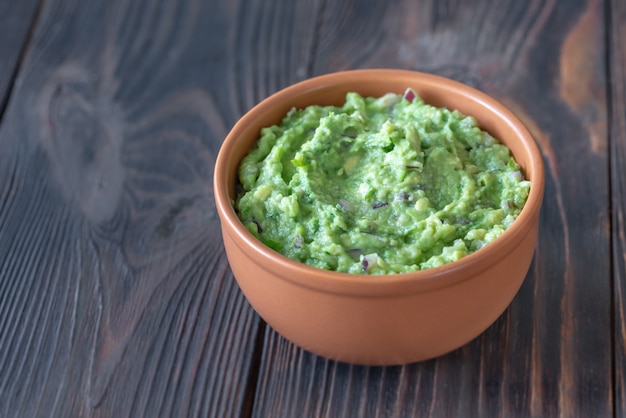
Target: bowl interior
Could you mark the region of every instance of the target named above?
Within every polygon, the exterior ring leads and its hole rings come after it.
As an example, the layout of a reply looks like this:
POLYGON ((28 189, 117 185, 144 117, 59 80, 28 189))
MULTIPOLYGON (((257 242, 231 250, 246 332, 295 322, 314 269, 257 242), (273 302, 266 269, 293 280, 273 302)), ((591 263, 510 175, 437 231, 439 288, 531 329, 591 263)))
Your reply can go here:
POLYGON ((386 275, 385 284, 409 278, 413 280, 431 279, 460 268, 482 268, 476 262, 479 257, 486 256, 488 252, 510 252, 525 231, 537 220, 543 194, 543 168, 541 156, 532 137, 520 121, 500 103, 483 93, 460 83, 434 75, 402 70, 354 70, 317 77, 295 84, 272 95, 254 107, 237 122, 225 140, 216 163, 215 186, 216 203, 223 219, 259 256, 293 270, 295 274, 315 274, 321 280, 362 281, 359 275, 321 271, 287 259, 267 248, 250 234, 239 221, 232 206, 236 193, 237 171, 239 163, 257 139, 261 128, 279 123, 292 107, 301 108, 312 104, 325 105, 343 105, 347 91, 355 91, 364 96, 380 96, 389 92, 402 93, 410 86, 426 103, 459 111, 476 118, 481 127, 510 148, 525 175, 532 183, 527 203, 515 222, 493 243, 453 263, 420 272, 386 275))

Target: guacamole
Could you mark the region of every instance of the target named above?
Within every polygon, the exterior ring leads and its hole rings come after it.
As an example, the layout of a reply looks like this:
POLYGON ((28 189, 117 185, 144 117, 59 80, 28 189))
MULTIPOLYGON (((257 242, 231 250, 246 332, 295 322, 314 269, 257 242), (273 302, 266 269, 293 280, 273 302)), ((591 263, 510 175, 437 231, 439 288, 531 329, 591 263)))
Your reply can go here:
POLYGON ((363 97, 354 92, 348 93, 344 106, 310 106, 303 109, 292 109, 279 125, 263 128, 256 144, 240 163, 238 195, 235 204, 238 215, 250 232, 269 247, 290 258, 318 268, 352 273, 385 274, 423 270, 454 261, 483 247, 503 233, 519 214, 528 197, 530 182, 525 180, 509 149, 480 128, 473 117, 427 104, 410 89, 403 94, 389 93, 379 98, 363 97))

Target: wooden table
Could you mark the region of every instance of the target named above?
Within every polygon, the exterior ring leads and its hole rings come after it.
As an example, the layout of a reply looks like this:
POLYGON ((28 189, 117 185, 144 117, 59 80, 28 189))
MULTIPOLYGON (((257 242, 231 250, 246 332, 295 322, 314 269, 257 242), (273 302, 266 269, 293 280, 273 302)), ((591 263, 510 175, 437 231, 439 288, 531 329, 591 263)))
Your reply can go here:
POLYGON ((626 415, 626 236, 626 3, 622 0, 542 0, 462 1, 444 0, 344 1, 72 0, 0 0, 0 417, 415 417, 609 417, 626 415), (281 88, 308 77, 341 69, 388 67, 421 70, 451 77, 475 86, 505 103, 525 122, 540 145, 546 164, 546 190, 537 251, 526 281, 508 310, 480 337, 452 353, 430 361, 398 367, 365 367, 334 362, 303 351, 280 337, 257 316, 239 291, 224 254, 212 191, 212 167, 223 137, 236 120, 258 101, 281 88))

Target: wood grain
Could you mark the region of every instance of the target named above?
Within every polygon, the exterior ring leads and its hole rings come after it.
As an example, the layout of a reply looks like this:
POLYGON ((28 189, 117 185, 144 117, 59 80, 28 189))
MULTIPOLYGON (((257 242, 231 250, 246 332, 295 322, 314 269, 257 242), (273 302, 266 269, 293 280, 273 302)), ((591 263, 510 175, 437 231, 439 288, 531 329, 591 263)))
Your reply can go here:
POLYGON ((438 0, 259 1, 67 0, 28 1, 0 2, 0 27, 9 28, 0 44, 0 103, 7 103, 0 120, 0 417, 137 417, 141 416, 262 417, 492 417, 598 417, 626 415, 626 351, 624 181, 626 122, 626 8, 621 0, 442 1, 438 0), (212 192, 212 165, 225 132, 247 109, 281 87, 311 76, 337 70, 367 67, 407 68, 436 73, 476 86, 504 102, 525 122, 540 145, 546 166, 546 190, 537 251, 526 282, 507 311, 484 333, 462 348, 434 360, 398 367, 365 367, 333 362, 298 349, 264 325, 245 300, 234 281, 222 247, 212 192))
POLYGON ((0 3, 0 27, 2 30, 2 38, 0 41, 0 118, 4 112, 12 86, 15 80, 16 72, 21 58, 29 39, 30 30, 34 22, 39 4, 39 0, 24 0, 26 1, 13 2, 5 1, 0 3))
POLYGON ((614 296, 615 311, 614 315, 615 355, 614 361, 615 377, 615 416, 621 417, 626 415, 626 202, 626 70, 626 5, 619 1, 610 1, 609 17, 609 41, 610 53, 609 57, 610 91, 610 115, 611 125, 610 138, 612 209, 612 219, 614 296))
POLYGON ((168 2, 146 1, 81 1, 46 0, 18 77, 20 83, 5 114, 0 139, 0 329, 0 417, 243 416, 249 411, 260 322, 235 285, 224 253, 212 193, 213 161, 228 126, 240 115, 233 110, 251 105, 244 92, 234 83, 225 83, 235 65, 227 56, 234 33, 235 8, 232 3, 222 5, 200 1, 168 2))
POLYGON ((538 247, 530 273, 519 294, 501 318, 476 340, 449 355, 422 363, 393 368, 372 368, 333 363, 297 349, 268 328, 253 416, 291 417, 300 415, 322 417, 348 416, 397 417, 422 416, 468 417, 473 416, 611 416, 613 407, 611 344, 611 307, 605 296, 611 292, 607 122, 604 31, 604 4, 600 1, 546 2, 537 0, 528 2, 440 2, 432 1, 365 4, 357 10, 355 4, 326 2, 311 24, 317 22, 319 37, 313 63, 314 73, 353 67, 395 67, 416 69, 445 75, 478 87, 506 103, 528 125, 542 149, 546 165, 546 189, 538 247), (584 182, 577 176, 585 166, 584 182))

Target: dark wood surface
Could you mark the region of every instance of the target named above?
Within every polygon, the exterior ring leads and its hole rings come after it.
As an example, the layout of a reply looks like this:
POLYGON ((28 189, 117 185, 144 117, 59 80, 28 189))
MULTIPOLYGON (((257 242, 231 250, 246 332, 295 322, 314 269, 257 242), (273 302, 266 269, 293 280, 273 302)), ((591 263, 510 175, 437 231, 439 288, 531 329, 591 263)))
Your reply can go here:
POLYGON ((341 1, 72 0, 0 1, 0 252, 0 417, 444 417, 625 417, 626 411, 626 4, 621 0, 454 1, 448 0, 341 1), (298 80, 333 71, 373 66, 421 70, 454 78, 482 89, 510 107, 529 127, 541 148, 546 166, 546 189, 537 250, 526 281, 508 310, 480 337, 452 353, 429 361, 398 367, 364 367, 330 361, 296 348, 263 323, 244 299, 233 278, 224 253, 212 193, 212 167, 222 139, 238 117, 264 97, 298 80))
POLYGON ((614 338, 615 402, 615 416, 626 416, 626 231, 626 72, 626 5, 623 1, 615 0, 611 2, 611 11, 609 23, 609 47, 611 52, 609 56, 609 71, 610 77, 609 92, 610 148, 611 184, 612 224, 611 233, 613 249, 612 253, 613 273, 614 338))

